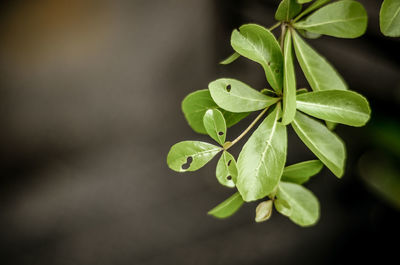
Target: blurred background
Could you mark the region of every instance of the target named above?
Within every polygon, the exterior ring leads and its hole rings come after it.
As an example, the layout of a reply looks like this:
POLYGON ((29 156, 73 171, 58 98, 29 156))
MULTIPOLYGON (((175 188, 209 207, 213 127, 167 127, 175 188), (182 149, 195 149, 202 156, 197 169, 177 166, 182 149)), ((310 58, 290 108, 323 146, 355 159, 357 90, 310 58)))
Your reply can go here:
MULTIPOLYGON (((254 22, 268 27, 274 23, 274 12, 279 0, 58 0, 2 1, 0 11, 0 173, 0 264, 22 265, 127 264, 351 264, 396 257, 398 249, 400 210, 400 38, 386 38, 380 33, 378 17, 381 0, 362 0, 369 14, 369 29, 363 37, 353 40, 325 37, 307 41, 330 60, 347 81, 351 89, 361 93, 369 99, 373 112, 371 121, 363 128, 338 126, 337 131, 347 144, 348 154, 346 174, 340 181, 326 169, 307 184, 320 200, 322 213, 319 223, 311 228, 300 228, 275 212, 269 222, 257 224, 253 221, 256 203, 245 204, 231 219, 218 220, 206 215, 207 211, 232 194, 231 190, 218 185, 214 174, 216 159, 198 172, 181 174, 168 170, 166 156, 171 145, 181 140, 192 139, 209 140, 204 136, 196 135, 187 125, 180 108, 180 102, 189 92, 206 88, 209 82, 220 77, 231 77, 239 79, 258 89, 267 86, 261 66, 242 58, 227 67, 217 63, 232 52, 229 42, 231 31, 243 23, 254 22)), ((288 164, 314 158, 290 129, 288 164)), ((251 116, 228 131, 228 138, 234 139, 251 120, 251 116)), ((297 70, 299 87, 308 86, 301 73, 297 70)), ((234 155, 241 149, 235 146, 234 155)))

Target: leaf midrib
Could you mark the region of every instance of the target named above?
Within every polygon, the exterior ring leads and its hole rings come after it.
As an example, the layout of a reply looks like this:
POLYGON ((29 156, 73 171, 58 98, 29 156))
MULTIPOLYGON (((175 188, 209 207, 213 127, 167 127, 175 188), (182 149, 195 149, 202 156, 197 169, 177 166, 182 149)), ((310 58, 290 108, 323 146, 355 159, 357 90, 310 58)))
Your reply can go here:
MULTIPOLYGON (((295 118, 293 122, 298 129, 309 142, 314 148, 316 153, 317 153, 325 159, 328 160, 330 163, 329 159, 327 159, 327 157, 320 152, 317 147, 313 142, 307 135, 303 129, 301 128, 295 118)), ((332 163, 335 167, 337 166, 332 163)))
MULTIPOLYGON (((269 73, 272 78, 277 89, 279 89, 279 87, 277 81, 273 72, 270 66, 268 66, 268 64, 264 62, 262 62, 262 65, 264 69, 268 69, 269 73)), ((256 45, 255 45, 251 42, 239 31, 240 35, 244 38, 246 42, 248 42, 253 49, 259 54, 261 54, 261 56, 263 59, 263 61, 266 61, 262 51, 259 50, 261 49, 258 49, 256 45)), ((257 33, 257 37, 261 40, 262 43, 262 39, 260 38, 258 34, 257 33)))
MULTIPOLYGON (((365 114, 365 113, 352 110, 348 109, 340 108, 335 106, 325 105, 315 103, 307 102, 299 100, 297 100, 297 103, 299 103, 303 105, 314 106, 320 107, 322 109, 327 109, 331 110, 331 109, 354 114, 360 115, 365 117, 369 117, 369 115, 365 114)), ((352 120, 354 120, 353 118, 352 120)))
POLYGON ((319 84, 315 78, 314 77, 313 72, 312 72, 310 67, 305 58, 306 58, 303 53, 302 47, 300 47, 299 42, 303 40, 297 40, 295 39, 300 38, 299 36, 295 36, 296 32, 294 35, 294 42, 295 46, 299 52, 302 59, 307 69, 310 74, 310 77, 313 81, 315 85, 316 86, 311 88, 315 91, 320 91, 319 84))
POLYGON ((360 16, 362 17, 357 17, 346 19, 340 19, 323 22, 318 23, 314 24, 305 24, 308 22, 306 21, 302 23, 297 24, 300 25, 300 28, 308 28, 313 27, 330 24, 336 23, 340 23, 352 21, 357 20, 364 19, 367 17, 365 16, 360 16))
POLYGON ((399 6, 394 14, 390 20, 390 23, 389 21, 388 25, 385 30, 386 31, 391 27, 393 22, 395 18, 398 14, 400 11, 400 6, 399 6))
POLYGON ((273 147, 272 146, 271 142, 274 135, 276 131, 277 120, 279 116, 279 110, 277 110, 276 113, 276 115, 274 119, 274 124, 271 130, 270 136, 266 142, 267 144, 263 152, 260 160, 258 166, 257 166, 255 171, 257 177, 259 174, 259 170, 261 166, 264 162, 263 163, 266 154, 269 149, 269 147, 273 147))

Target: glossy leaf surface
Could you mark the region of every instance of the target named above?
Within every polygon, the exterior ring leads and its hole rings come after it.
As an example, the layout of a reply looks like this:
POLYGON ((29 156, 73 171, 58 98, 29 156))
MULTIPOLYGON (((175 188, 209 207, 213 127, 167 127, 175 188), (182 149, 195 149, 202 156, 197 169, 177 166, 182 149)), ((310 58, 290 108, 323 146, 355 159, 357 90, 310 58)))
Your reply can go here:
POLYGON ((247 201, 253 201, 264 197, 271 193, 278 184, 283 171, 284 165, 286 160, 287 138, 286 127, 277 121, 280 117, 280 107, 278 103, 276 108, 270 113, 253 133, 250 137, 240 153, 238 160, 238 167, 239 173, 236 185, 244 200, 247 201))
POLYGON ((358 2, 350 0, 343 0, 329 4, 321 8, 309 16, 303 21, 296 23, 294 27, 312 32, 336 37, 347 38, 355 38, 363 35, 367 27, 367 13, 363 6, 358 2))
POLYGON ((208 143, 197 141, 184 141, 176 144, 172 146, 168 154, 167 159, 167 163, 171 169, 180 172, 190 171, 194 171, 202 167, 210 161, 216 154, 222 150, 220 147, 208 143))
POLYGON ((344 143, 342 141, 337 135, 332 132, 324 125, 320 122, 305 115, 297 111, 294 121, 292 123, 293 128, 302 141, 338 178, 342 177, 344 172, 345 158, 346 156, 344 143))
POLYGON ((214 208, 208 212, 208 214, 218 218, 226 218, 232 215, 242 206, 244 202, 239 192, 237 192, 223 202, 218 205, 214 208))
POLYGON ((292 49, 292 45, 291 32, 292 31, 288 30, 285 37, 284 44, 284 67, 283 100, 283 106, 282 123, 285 125, 291 123, 294 118, 296 111, 296 80, 293 62, 292 49))
POLYGON ((282 181, 290 182, 300 184, 302 184, 306 182, 313 176, 319 173, 323 167, 323 163, 319 160, 309 160, 311 161, 306 161, 298 163, 285 167, 282 177, 282 181))
POLYGON ((219 63, 222 65, 227 65, 233 62, 239 58, 240 56, 241 55, 236 52, 234 52, 234 53, 219 63))
POLYGON ((278 7, 278 8, 275 14, 275 19, 281 21, 288 21, 299 13, 300 13, 302 7, 301 4, 297 3, 296 0, 282 0, 278 7))
POLYGON ((300 185, 294 183, 282 182, 281 181, 277 195, 277 198, 286 201, 290 205, 291 211, 288 217, 295 223, 301 226, 310 226, 314 224, 318 221, 320 213, 320 208, 318 200, 312 192, 300 185))
POLYGON ((283 63, 283 58, 279 44, 272 33, 267 29, 261 26, 254 24, 247 24, 240 27, 239 30, 234 30, 231 37, 231 44, 236 52, 245 57, 261 64, 265 72, 268 82, 275 91, 282 91, 282 83, 283 75, 282 71, 283 63))
POLYGON ((328 90, 324 91, 305 93, 297 97, 297 109, 312 116, 325 120, 357 127, 365 125, 370 117, 370 110, 368 102, 364 97, 357 93, 352 91, 334 90, 328 90))
POLYGON ((293 31, 293 41, 297 59, 305 76, 311 87, 314 91, 325 90, 343 90, 347 89, 347 86, 343 79, 337 72, 328 62, 325 58, 320 55, 303 40, 297 33, 293 31))
POLYGON ((228 187, 235 187, 235 185, 237 178, 238 172, 237 165, 235 159, 231 154, 224 150, 217 164, 216 171, 216 176, 220 184, 221 184, 228 187))
POLYGON ((209 84, 209 88, 211 95, 213 99, 219 107, 228 111, 237 113, 240 112, 247 112, 259 110, 263 109, 277 102, 280 99, 267 96, 252 88, 246 84, 240 81, 233 79, 222 78, 214 81, 209 84))
POLYGON ((219 110, 215 109, 209 109, 205 114, 203 118, 203 123, 206 130, 209 136, 215 140, 217 142, 222 145, 225 143, 226 135, 226 125, 225 120, 222 113, 219 110))
POLYGON ((399 37, 400 35, 400 1, 398 0, 385 0, 382 4, 380 11, 380 28, 383 34, 387 36, 394 37, 399 37))
MULTIPOLYGON (((182 110, 186 119, 190 126, 195 132, 203 134, 207 134, 206 130, 203 123, 203 117, 207 110, 212 109, 217 109, 218 106, 213 100, 208 89, 196 91, 186 96, 182 103, 182 110)), ((248 113, 232 113, 224 110, 220 110, 223 114, 226 120, 226 124, 228 128, 234 125, 247 116, 248 116, 248 113)))

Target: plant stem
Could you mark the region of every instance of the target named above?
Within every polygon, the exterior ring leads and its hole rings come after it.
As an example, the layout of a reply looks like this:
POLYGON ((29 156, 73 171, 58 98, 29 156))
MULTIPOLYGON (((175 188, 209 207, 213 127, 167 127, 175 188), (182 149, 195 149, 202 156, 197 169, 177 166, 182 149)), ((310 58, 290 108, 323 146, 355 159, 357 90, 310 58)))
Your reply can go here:
POLYGON ((278 22, 269 28, 267 29, 271 31, 278 27, 281 23, 282 22, 278 22))
POLYGON ((248 127, 235 139, 226 147, 224 147, 224 150, 227 150, 243 138, 256 124, 262 117, 267 111, 269 107, 267 107, 258 115, 248 127))

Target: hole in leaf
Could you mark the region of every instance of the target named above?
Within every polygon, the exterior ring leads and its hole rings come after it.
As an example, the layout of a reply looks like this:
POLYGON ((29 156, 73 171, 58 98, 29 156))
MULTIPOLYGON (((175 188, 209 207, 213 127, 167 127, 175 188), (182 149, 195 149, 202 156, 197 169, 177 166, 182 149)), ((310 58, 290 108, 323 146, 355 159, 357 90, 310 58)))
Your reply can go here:
POLYGON ((221 130, 219 133, 218 131, 218 135, 220 135, 220 136, 224 134, 221 130))
POLYGON ((182 169, 185 170, 189 168, 193 160, 193 159, 190 155, 188 158, 187 156, 187 160, 186 163, 182 165, 182 169))
POLYGON ((232 178, 229 174, 227 177, 227 180, 231 180, 232 178))
POLYGON ((230 92, 231 90, 231 85, 227 85, 226 88, 227 92, 230 92))
POLYGON ((229 160, 227 164, 228 168, 229 167, 232 161, 233 160, 229 160))

